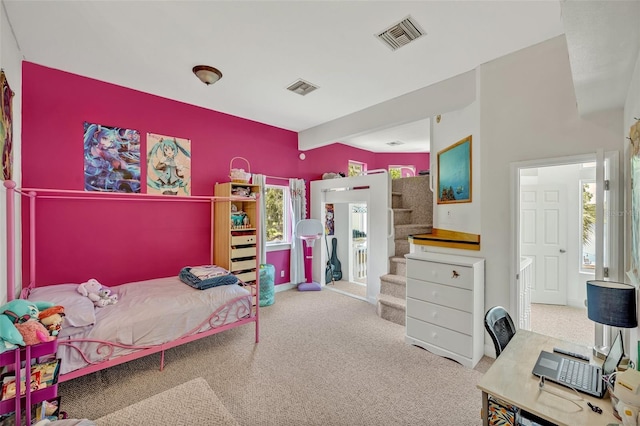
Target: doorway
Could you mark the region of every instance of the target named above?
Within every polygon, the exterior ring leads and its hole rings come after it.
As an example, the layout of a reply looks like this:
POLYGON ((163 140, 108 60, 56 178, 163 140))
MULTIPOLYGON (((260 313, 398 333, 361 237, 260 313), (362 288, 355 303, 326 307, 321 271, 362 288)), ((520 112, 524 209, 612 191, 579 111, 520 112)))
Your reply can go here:
POLYGON ((340 262, 343 272, 340 279, 329 284, 327 288, 365 301, 367 296, 368 245, 367 236, 368 232, 367 207, 367 202, 350 202, 348 203, 335 203, 331 205, 336 219, 344 221, 348 226, 341 239, 336 235, 328 237, 327 251, 330 262, 340 262), (338 247, 338 241, 345 243, 345 248, 341 250, 338 247))
POLYGON ((608 154, 599 173, 597 158, 595 154, 566 158, 520 163, 513 167, 516 196, 515 210, 517 263, 515 296, 518 327, 585 345, 593 346, 597 332, 595 324, 588 319, 585 306, 586 294, 586 281, 597 277, 601 270, 614 271, 608 260, 612 252, 613 242, 614 215, 596 215, 598 209, 610 211, 612 205, 612 192, 604 190, 605 182, 611 183, 612 168, 617 168, 617 154, 608 154))

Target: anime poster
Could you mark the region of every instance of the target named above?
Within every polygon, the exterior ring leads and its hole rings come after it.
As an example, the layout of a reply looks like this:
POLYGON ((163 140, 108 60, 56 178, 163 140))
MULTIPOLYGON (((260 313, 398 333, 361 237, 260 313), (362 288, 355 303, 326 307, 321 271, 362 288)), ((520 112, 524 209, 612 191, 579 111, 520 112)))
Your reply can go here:
POLYGON ((4 70, 0 70, 0 88, 2 100, 0 115, 0 150, 2 157, 2 180, 8 180, 12 179, 13 160, 12 120, 12 100, 14 93, 9 87, 4 70))
POLYGON ((326 235, 334 235, 335 230, 334 227, 334 205, 332 204, 326 204, 325 207, 325 231, 326 235))
POLYGON ((117 192, 140 193, 140 137, 138 131, 124 128, 106 126, 84 122, 84 165, 85 191, 117 192))
POLYGON ((149 133, 147 136, 147 193, 152 194, 156 194, 189 196, 191 193, 191 140, 159 135, 149 133))

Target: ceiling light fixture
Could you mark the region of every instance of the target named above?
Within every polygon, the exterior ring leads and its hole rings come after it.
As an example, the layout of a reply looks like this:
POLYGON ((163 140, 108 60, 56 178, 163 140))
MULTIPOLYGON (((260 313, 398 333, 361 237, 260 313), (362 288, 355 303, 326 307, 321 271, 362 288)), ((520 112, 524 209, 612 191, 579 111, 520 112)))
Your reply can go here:
POLYGON ((201 81, 207 85, 213 84, 222 78, 222 73, 217 69, 213 67, 204 65, 199 65, 194 67, 193 67, 192 71, 201 81))

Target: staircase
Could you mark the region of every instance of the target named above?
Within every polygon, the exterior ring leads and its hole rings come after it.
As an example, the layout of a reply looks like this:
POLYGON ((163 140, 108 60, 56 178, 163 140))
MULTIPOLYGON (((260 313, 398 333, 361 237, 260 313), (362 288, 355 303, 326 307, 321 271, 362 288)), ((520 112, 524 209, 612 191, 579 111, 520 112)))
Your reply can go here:
POLYGON ((406 298, 406 260, 403 256, 409 252, 408 235, 427 233, 431 232, 433 220, 433 195, 429 187, 429 176, 417 176, 392 180, 392 207, 394 214, 395 242, 395 255, 390 258, 390 273, 380 277, 381 286, 377 306, 377 313, 382 318, 401 325, 405 325, 406 298))

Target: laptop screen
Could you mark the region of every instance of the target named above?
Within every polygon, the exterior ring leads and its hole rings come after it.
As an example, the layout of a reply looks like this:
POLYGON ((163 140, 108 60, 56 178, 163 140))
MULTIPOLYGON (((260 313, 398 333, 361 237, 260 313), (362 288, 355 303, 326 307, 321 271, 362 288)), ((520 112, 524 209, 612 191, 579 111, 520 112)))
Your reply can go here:
POLYGON ((624 354, 624 350, 621 331, 618 331, 615 339, 604 362, 602 367, 602 371, 603 375, 609 375, 615 371, 621 360, 624 354))

